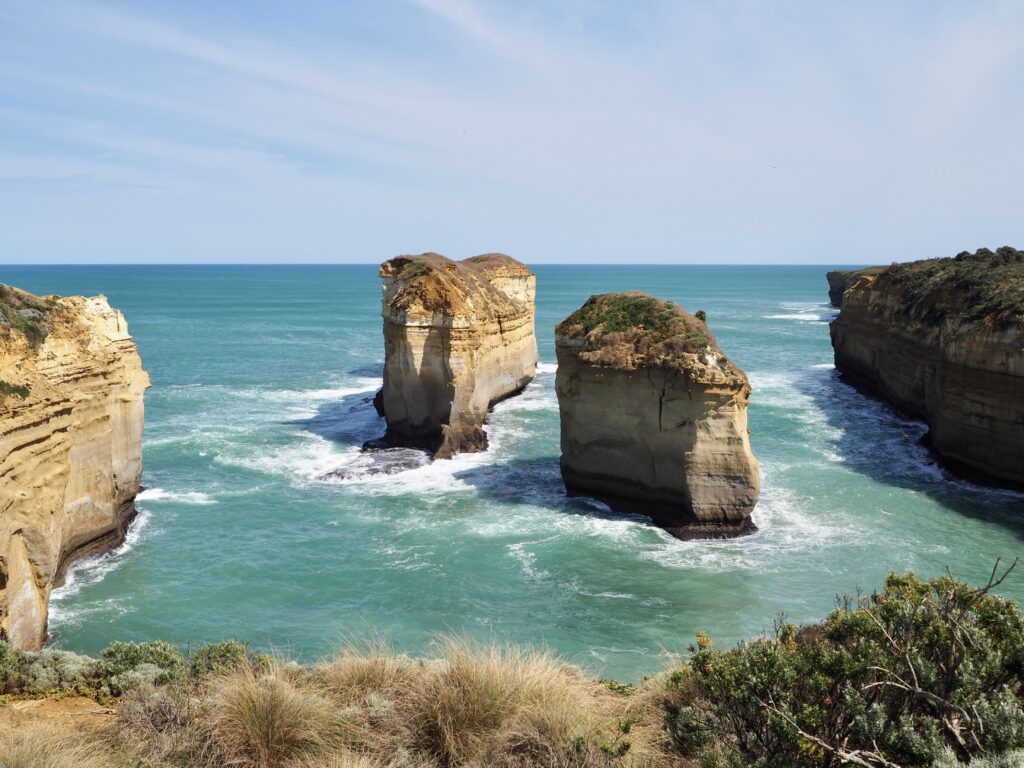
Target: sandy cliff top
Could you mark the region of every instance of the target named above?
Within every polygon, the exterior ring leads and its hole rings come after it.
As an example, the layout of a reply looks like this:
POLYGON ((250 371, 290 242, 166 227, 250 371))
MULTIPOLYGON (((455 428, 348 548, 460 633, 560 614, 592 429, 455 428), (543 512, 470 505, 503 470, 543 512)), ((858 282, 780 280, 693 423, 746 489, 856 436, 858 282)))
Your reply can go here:
POLYGON ((681 371, 700 379, 713 378, 717 375, 745 380, 745 375, 725 357, 704 320, 689 314, 677 304, 638 292, 596 294, 555 328, 559 342, 579 344, 579 359, 591 365, 629 370, 641 368, 662 368, 681 371))
POLYGON ((485 254, 456 262, 434 252, 412 256, 400 256, 383 263, 379 274, 384 278, 395 278, 399 283, 398 289, 387 298, 389 310, 398 313, 418 310, 451 316, 500 317, 520 314, 529 309, 525 304, 494 285, 492 281, 515 279, 530 280, 534 275, 525 265, 506 255, 497 253, 485 254))
POLYGON ((953 258, 934 259, 892 265, 868 283, 873 291, 895 292, 899 298, 898 318, 938 325, 953 318, 965 323, 981 322, 1004 328, 1024 322, 1024 252, 1005 245, 994 252, 984 248, 973 253, 963 252, 953 258))
POLYGON ((107 354, 106 350, 115 342, 131 342, 124 319, 119 311, 110 307, 106 297, 54 296, 39 297, 14 287, 0 284, 0 412, 29 397, 43 397, 54 384, 39 372, 53 353, 51 343, 59 344, 64 349, 79 349, 86 358, 107 354))

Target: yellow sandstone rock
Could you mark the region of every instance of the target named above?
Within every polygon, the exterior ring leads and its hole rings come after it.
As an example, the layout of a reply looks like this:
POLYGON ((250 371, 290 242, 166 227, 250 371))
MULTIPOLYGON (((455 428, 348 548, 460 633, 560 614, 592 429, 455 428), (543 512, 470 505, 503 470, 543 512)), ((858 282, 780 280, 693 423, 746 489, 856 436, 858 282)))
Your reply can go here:
POLYGON ((46 640, 48 601, 53 588, 60 585, 71 561, 117 546, 135 514, 133 501, 140 487, 144 392, 150 383, 121 313, 111 308, 105 297, 38 297, 0 285, 0 577, 0 635, 19 648, 36 649, 46 640))
POLYGON ((755 530, 750 516, 760 492, 759 468, 748 443, 747 406, 751 390, 746 375, 723 355, 703 320, 690 316, 675 304, 638 293, 596 295, 556 328, 557 373, 556 385, 561 421, 562 475, 569 493, 601 499, 617 511, 644 514, 678 538, 716 538, 741 535, 755 530))
POLYGON ((385 354, 384 384, 376 404, 387 422, 386 445, 422 447, 433 452, 435 458, 449 458, 457 453, 485 450, 488 441, 482 428, 487 412, 496 402, 520 392, 535 376, 538 356, 534 330, 536 277, 525 266, 504 254, 487 254, 457 262, 431 252, 417 256, 402 256, 385 262, 381 267, 385 354))

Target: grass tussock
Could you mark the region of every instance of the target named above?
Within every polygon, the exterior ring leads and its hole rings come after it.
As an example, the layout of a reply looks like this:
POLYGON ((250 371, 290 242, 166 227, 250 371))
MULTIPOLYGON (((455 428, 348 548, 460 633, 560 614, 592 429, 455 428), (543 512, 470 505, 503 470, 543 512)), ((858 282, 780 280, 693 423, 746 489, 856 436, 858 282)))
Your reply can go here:
POLYGON ((593 734, 596 717, 594 711, 595 684, 546 653, 494 645, 476 645, 468 641, 452 639, 444 642, 443 660, 411 691, 400 707, 409 748, 433 757, 440 766, 453 766, 479 763, 488 765, 515 764, 551 764, 570 750, 574 739, 587 739, 593 734))
POLYGON ((306 679, 300 668, 275 660, 265 670, 245 668, 221 676, 212 683, 212 695, 210 703, 210 726, 213 739, 228 757, 231 764, 255 768, 275 768, 295 759, 323 756, 341 744, 342 723, 337 705, 306 679))
POLYGON ((37 728, 12 734, 0 740, 0 764, 7 768, 113 768, 114 764, 102 746, 78 737, 56 734, 52 731, 37 728))

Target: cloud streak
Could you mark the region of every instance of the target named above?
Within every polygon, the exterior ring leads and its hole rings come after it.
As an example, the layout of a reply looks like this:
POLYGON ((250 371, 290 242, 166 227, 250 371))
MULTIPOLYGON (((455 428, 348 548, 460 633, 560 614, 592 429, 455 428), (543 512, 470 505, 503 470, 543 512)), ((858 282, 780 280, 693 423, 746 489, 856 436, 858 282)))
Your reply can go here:
POLYGON ((801 3, 565 5, 554 15, 548 5, 474 0, 411 0, 396 4, 304 5, 288 18, 269 19, 277 34, 240 15, 223 19, 181 4, 142 13, 90 2, 0 6, 0 231, 0 260, 168 260, 281 260, 284 247, 307 261, 375 261, 399 252, 436 249, 458 256, 500 248, 529 261, 862 262, 949 254, 970 247, 1021 241, 1023 194, 1014 180, 1024 169, 1015 131, 1024 110, 1016 96, 1024 86, 1024 12, 1009 3, 827 6, 801 3), (77 237, 53 237, 55 219, 77 237), (170 224, 189 221, 187 237, 170 224), (88 192, 66 181, 86 178, 88 192))

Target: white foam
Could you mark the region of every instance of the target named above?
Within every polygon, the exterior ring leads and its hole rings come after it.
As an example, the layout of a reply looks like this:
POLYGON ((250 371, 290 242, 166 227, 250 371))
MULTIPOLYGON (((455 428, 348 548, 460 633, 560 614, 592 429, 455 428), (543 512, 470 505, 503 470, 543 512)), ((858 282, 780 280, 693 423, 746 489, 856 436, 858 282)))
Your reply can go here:
POLYGON ((196 505, 212 505, 219 502, 205 493, 196 491, 180 492, 169 491, 161 488, 146 488, 135 498, 141 502, 158 502, 162 501, 196 505))
POLYGON ((557 364, 551 363, 539 362, 537 366, 537 374, 552 374, 557 372, 557 364))
POLYGON ((52 592, 50 597, 49 618, 51 628, 73 617, 73 613, 62 609, 61 602, 80 591, 83 587, 100 582, 105 576, 120 566, 124 561, 123 555, 131 551, 140 539, 143 531, 151 520, 151 514, 146 510, 140 509, 135 519, 129 527, 123 543, 111 551, 77 561, 68 568, 63 585, 52 592))

